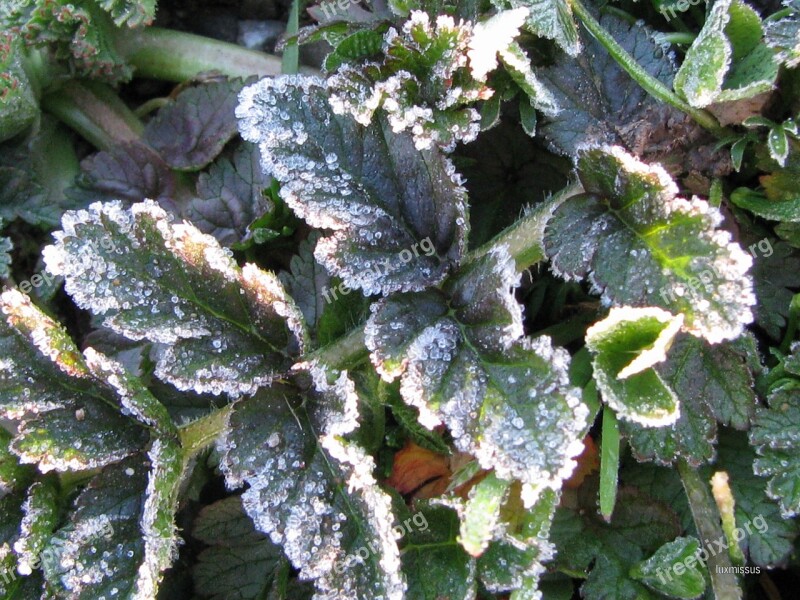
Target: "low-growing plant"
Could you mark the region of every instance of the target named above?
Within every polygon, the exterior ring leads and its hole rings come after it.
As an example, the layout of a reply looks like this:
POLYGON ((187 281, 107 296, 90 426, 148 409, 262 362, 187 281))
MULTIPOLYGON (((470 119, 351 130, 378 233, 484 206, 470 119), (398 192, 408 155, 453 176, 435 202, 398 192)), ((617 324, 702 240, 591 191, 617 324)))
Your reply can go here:
POLYGON ((325 2, 307 11, 321 22, 300 27, 300 2, 289 9, 283 58, 151 24, 156 8, 153 0, 15 0, 0 7, 0 64, 0 275, 6 284, 0 298, 0 595, 9 599, 439 599, 774 598, 793 594, 800 505, 800 270, 800 155, 797 143, 799 22, 796 0, 777 12, 736 0, 716 0, 705 12, 693 3, 599 3, 576 0, 325 2), (324 42, 328 49, 321 71, 299 65, 298 45, 324 42))

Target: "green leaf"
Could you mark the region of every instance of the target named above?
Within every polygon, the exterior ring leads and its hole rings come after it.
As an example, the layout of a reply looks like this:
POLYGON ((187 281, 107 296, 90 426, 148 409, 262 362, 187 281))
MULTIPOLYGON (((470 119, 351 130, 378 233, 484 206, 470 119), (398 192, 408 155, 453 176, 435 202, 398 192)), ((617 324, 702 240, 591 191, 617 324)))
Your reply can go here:
MULTIPOLYGON (((656 152, 656 146, 663 142, 670 150, 681 142, 680 137, 697 138, 696 127, 686 115, 652 97, 620 67, 618 63, 596 39, 585 31, 581 36, 585 51, 574 57, 563 53, 556 53, 554 65, 539 71, 543 80, 552 91, 556 103, 562 109, 558 114, 542 119, 541 133, 561 153, 573 157, 579 148, 587 144, 622 144, 630 151, 641 156, 656 152), (665 122, 670 124, 668 133, 663 130, 665 122)), ((640 23, 632 24, 614 15, 605 14, 600 17, 600 23, 646 72, 669 87, 677 70, 673 55, 665 51, 650 29, 640 23)))
POLYGON ((411 529, 401 557, 403 569, 408 581, 406 597, 421 600, 439 600, 444 597, 453 600, 471 600, 475 597, 477 584, 475 559, 468 555, 456 539, 459 528, 459 517, 455 511, 446 506, 429 503, 420 503, 416 506, 417 514, 422 514, 429 526, 424 529, 411 529))
POLYGON ((658 427, 674 423, 680 413, 678 398, 652 366, 666 359, 666 353, 684 320, 658 308, 612 308, 608 317, 589 328, 586 334, 586 347, 594 354, 593 367, 594 378, 606 404, 612 408, 621 417, 648 427, 658 427))
POLYGON ((498 9, 523 7, 528 9, 526 28, 533 34, 553 40, 566 52, 572 56, 577 56, 581 48, 578 29, 572 14, 572 10, 567 0, 491 0, 498 9))
POLYGON ((38 103, 21 61, 21 43, 6 31, 0 35, 0 95, 0 142, 9 139, 23 131, 32 124, 39 111, 38 103))
POLYGON ((754 258, 753 275, 757 300, 756 311, 756 322, 773 339, 780 341, 789 318, 791 301, 795 290, 800 287, 800 272, 795 267, 800 259, 800 252, 785 242, 764 237, 757 239, 754 229, 744 230, 740 240, 743 245, 747 245, 754 258))
POLYGON ((658 306, 684 316, 684 329, 713 343, 738 337, 753 317, 751 307, 755 302, 751 278, 746 274, 753 261, 731 238, 730 233, 719 228, 722 218, 719 211, 696 197, 689 201, 677 196, 677 186, 660 165, 647 166, 617 146, 584 149, 578 156, 578 173, 586 193, 569 198, 557 208, 547 227, 544 244, 553 272, 569 280, 587 278, 605 302, 615 305, 658 306))
POLYGON ((375 461, 357 445, 342 438, 357 427, 357 398, 354 385, 345 372, 331 385, 324 370, 311 366, 297 373, 296 383, 276 383, 259 391, 253 398, 236 402, 229 418, 228 429, 220 446, 224 451, 220 466, 231 489, 248 483, 250 487, 242 495, 244 508, 259 529, 281 546, 303 580, 313 580, 318 593, 350 598, 380 596, 388 599, 400 599, 406 586, 400 571, 400 556, 392 526, 393 519, 390 499, 378 486, 372 474, 375 461))
MULTIPOLYGON (((781 194, 776 198, 768 198, 763 194, 745 187, 741 187, 733 191, 730 196, 731 202, 737 206, 749 211, 758 216, 769 220, 787 222, 800 222, 800 194, 781 194)), ((781 174, 774 173, 765 177, 772 177, 774 182, 781 174)))
POLYGON ((383 36, 375 31, 364 29, 356 32, 344 38, 326 58, 324 65, 326 71, 330 72, 335 71, 345 62, 358 61, 368 58, 380 52, 383 44, 383 36))
POLYGON ((631 568, 652 554, 664 544, 674 539, 680 532, 679 520, 667 505, 631 488, 621 488, 612 518, 607 523, 596 510, 597 485, 595 480, 581 488, 577 508, 560 507, 556 512, 551 537, 557 549, 555 567, 574 576, 587 579, 581 588, 581 597, 590 600, 613 598, 635 598, 654 600, 658 597, 644 585, 630 576, 631 568))
MULTIPOLYGON (((13 249, 13 245, 10 239, 4 237, 0 237, 0 279, 5 279, 9 277, 12 260, 10 253, 13 249)), ((2 221, 0 218, 0 231, 2 228, 2 221)))
POLYGON ((22 465, 17 456, 10 450, 10 443, 13 437, 12 434, 8 432, 4 429, 0 429, 0 498, 14 492, 26 489, 33 479, 34 472, 32 468, 26 465, 22 465))
POLYGON ((800 7, 796 2, 784 2, 789 7, 793 8, 792 12, 783 18, 768 21, 764 24, 765 34, 765 42, 775 53, 776 61, 789 68, 796 68, 800 62, 800 7))
POLYGON ((135 455, 105 469, 93 479, 77 498, 69 522, 56 532, 43 554, 43 566, 47 582, 59 595, 88 600, 103 596, 147 600, 155 597, 163 571, 170 566, 177 553, 177 536, 173 520, 177 502, 176 493, 183 466, 179 448, 171 442, 156 440, 146 455, 135 455))
POLYGON ((239 395, 251 393, 291 366, 292 356, 303 350, 305 334, 301 315, 275 276, 249 264, 240 270, 229 251, 220 247, 217 241, 188 224, 172 225, 166 213, 151 200, 124 210, 119 202, 91 205, 88 210, 64 215, 63 230, 54 234, 57 243, 44 249, 44 258, 50 272, 64 276, 66 290, 78 305, 104 317, 103 325, 132 340, 146 339, 157 344, 155 375, 183 390, 239 395))
MULTIPOLYGON (((16 2, 4 2, 0 8, 0 31, 10 32, 24 43, 26 47, 39 48, 48 47, 56 60, 68 61, 71 71, 82 77, 98 78, 113 82, 125 81, 131 78, 132 71, 116 47, 114 25, 109 15, 91 1, 79 0, 68 3, 62 0, 44 2, 32 0, 24 0, 16 2)), ((108 3, 115 3, 120 0, 104 0, 108 3)), ((143 0, 149 4, 153 0, 143 0)))
POLYGON ((184 214, 198 229, 215 237, 222 246, 230 247, 252 236, 252 228, 257 220, 274 209, 274 205, 268 197, 266 191, 271 186, 271 179, 262 173, 260 165, 261 156, 256 146, 249 144, 239 144, 230 158, 223 156, 216 160, 205 173, 200 174, 197 185, 197 198, 193 198, 186 208, 184 214))
POLYGON ((108 11, 116 24, 120 26, 124 24, 130 27, 136 27, 142 25, 149 25, 155 17, 156 7, 156 0, 97 0, 98 4, 107 11, 108 11))
POLYGON ((244 89, 238 111, 243 138, 260 144, 263 169, 282 183, 280 194, 291 208, 313 227, 334 230, 316 244, 315 257, 333 275, 339 276, 351 288, 360 288, 367 295, 403 290, 419 290, 442 281, 452 263, 460 260, 465 251, 467 210, 465 194, 452 164, 435 150, 417 151, 408 135, 392 134, 385 123, 364 129, 348 117, 336 116, 328 103, 328 94, 321 80, 297 76, 286 76, 273 79, 266 79, 244 89))
POLYGON ((299 245, 297 255, 293 256, 290 262, 289 270, 280 274, 281 281, 302 312, 306 322, 312 331, 316 330, 322 316, 331 300, 331 291, 332 282, 331 278, 321 265, 316 261, 313 254, 315 246, 321 237, 321 233, 314 231, 299 245))
POLYGON ((778 70, 778 65, 773 59, 773 54, 761 41, 763 30, 760 19, 754 10, 739 0, 717 0, 711 9, 701 31, 687 52, 686 57, 675 78, 674 89, 694 107, 700 108, 716 102, 722 102, 749 98, 772 89, 778 70))
POLYGON ((243 82, 238 80, 212 82, 189 88, 180 93, 172 104, 166 106, 147 124, 142 139, 159 153, 169 166, 175 169, 190 171, 198 170, 209 164, 238 132, 234 113, 243 82))
POLYGON ((66 192, 68 197, 83 206, 96 201, 105 202, 115 200, 125 200, 127 205, 139 202, 146 198, 154 199, 173 210, 175 206, 176 181, 173 173, 158 153, 140 141, 122 142, 109 150, 92 154, 81 162, 81 171, 74 183, 66 192))
POLYGON ((234 496, 205 506, 196 519, 192 535, 210 546, 201 552, 193 569, 193 577, 195 588, 202 597, 214 600, 257 600, 265 597, 275 586, 279 573, 285 562, 279 546, 275 545, 263 534, 256 531, 252 521, 244 511, 240 496, 234 496))
POLYGON ((757 409, 750 435, 750 442, 755 446, 758 456, 754 464, 755 474, 770 478, 767 487, 767 493, 772 499, 779 500, 784 518, 797 515, 800 511, 800 464, 797 459, 798 451, 800 447, 800 391, 796 388, 777 389, 769 395, 769 407, 757 409))
POLYGON ((93 378, 83 358, 63 329, 33 305, 28 297, 15 290, 9 290, 0 295, 0 309, 5 316, 0 322, 0 345, 4 357, 0 362, 0 407, 5 418, 23 418, 11 448, 26 463, 37 463, 40 471, 96 468, 120 460, 141 448, 147 438, 146 431, 118 413, 119 401, 112 387, 103 381, 93 378))
POLYGON ((485 469, 495 468, 498 478, 519 479, 525 484, 523 495, 530 506, 545 488, 558 489, 574 467, 574 457, 583 450, 581 433, 588 411, 567 378, 568 354, 552 345, 548 337, 522 338, 521 310, 512 293, 518 281, 514 261, 502 247, 470 263, 444 284, 444 291, 397 294, 375 304, 365 332, 373 363, 387 382, 401 376, 401 392, 406 402, 420 409, 420 422, 429 428, 446 423, 459 450, 473 454, 485 469))
MULTIPOLYGON (((786 563, 791 555, 800 530, 797 519, 785 519, 782 503, 789 507, 788 497, 772 499, 777 490, 770 491, 770 482, 754 473, 759 473, 759 464, 763 460, 768 463, 780 454, 780 449, 773 453, 764 446, 756 449, 764 452, 764 458, 756 454, 744 433, 722 431, 718 446, 718 461, 714 466, 704 468, 704 476, 709 480, 715 470, 723 470, 728 473, 735 504, 736 537, 742 550, 751 562, 764 568, 772 568, 786 563)), ((763 413, 757 416, 750 437, 765 434, 774 423, 777 430, 789 431, 785 424, 773 421, 785 415, 776 414, 766 415, 767 409, 759 409, 763 413)), ((785 473, 785 467, 781 466, 780 472, 785 473)), ((777 445, 782 444, 779 437, 777 445)))
POLYGON ((747 339, 736 343, 725 343, 712 346, 691 336, 683 335, 676 339, 664 364, 656 367, 661 377, 675 393, 681 404, 681 414, 675 424, 661 428, 644 428, 621 422, 622 430, 628 437, 634 455, 639 460, 652 460, 659 464, 671 464, 678 456, 695 466, 713 459, 718 422, 740 429, 746 429, 755 410, 756 401, 753 377, 749 365, 747 339))
POLYGON ((23 575, 30 575, 39 565, 41 561, 40 557, 56 527, 59 518, 58 503, 58 487, 53 479, 48 478, 34 482, 28 489, 26 498, 22 506, 23 515, 20 525, 20 534, 14 545, 14 550, 17 556, 17 571, 23 575))
POLYGON ((706 589, 706 581, 702 569, 695 556, 700 548, 697 538, 679 537, 659 548, 650 558, 635 565, 630 573, 633 578, 643 582, 649 587, 672 598, 691 599, 700 597, 706 589), (680 564, 678 571, 674 568, 680 564))
POLYGON ((510 482, 498 478, 494 473, 490 473, 470 490, 469 498, 466 504, 461 521, 459 541, 470 556, 480 556, 492 540, 498 537, 498 530, 500 526, 500 510, 507 497, 510 486, 510 482))
POLYGON ((770 157, 784 167, 790 149, 789 142, 787 134, 782 125, 769 129, 767 140, 770 157))
POLYGON ((620 439, 618 423, 615 412, 607 407, 603 411, 600 468, 599 497, 599 506, 600 512, 607 521, 612 516, 617 497, 619 482, 620 450, 620 439))

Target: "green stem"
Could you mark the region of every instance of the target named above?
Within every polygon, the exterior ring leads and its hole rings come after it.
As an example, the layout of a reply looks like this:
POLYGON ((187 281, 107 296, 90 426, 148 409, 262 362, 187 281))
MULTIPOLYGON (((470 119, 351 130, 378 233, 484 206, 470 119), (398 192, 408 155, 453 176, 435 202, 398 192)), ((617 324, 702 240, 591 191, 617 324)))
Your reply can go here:
MULTIPOLYGON (((296 39, 288 42, 283 51, 282 64, 282 72, 288 74, 297 73, 299 69, 299 47, 296 39)), ((286 35, 290 37, 294 36, 299 30, 299 18, 300 4, 301 0, 293 0, 291 6, 287 24, 286 35)))
MULTIPOLYGON (((137 76, 154 78, 179 83, 196 78, 200 73, 215 72, 231 77, 273 76, 281 74, 281 59, 272 55, 247 49, 237 45, 188 33, 154 27, 121 31, 118 42, 118 49, 134 68, 137 76)), ((301 69, 301 72, 316 73, 313 69, 301 69)))
POLYGON ((531 210, 521 219, 498 235, 488 243, 472 252, 468 257, 467 261, 475 260, 486 254, 493 249, 505 245, 520 271, 546 258, 544 247, 544 234, 546 225, 555 210, 568 198, 581 192, 583 187, 576 183, 567 186, 547 202, 531 210))
POLYGON ((689 466, 683 459, 678 459, 677 466, 688 499, 694 522, 700 537, 701 548, 706 549, 708 556, 707 567, 715 598, 719 600, 740 600, 743 595, 735 574, 732 570, 732 566, 729 554, 725 552, 716 552, 716 542, 726 540, 720 524, 720 517, 709 486, 702 479, 696 469, 689 466))
POLYGON ((307 357, 308 361, 315 360, 331 368, 338 370, 343 370, 347 368, 351 368, 366 358, 368 354, 365 344, 365 336, 363 326, 358 326, 347 334, 331 344, 314 352, 307 357))
POLYGON ((573 10, 580 18, 587 29, 600 43, 626 72, 644 89, 655 98, 682 111, 691 117, 700 125, 715 135, 721 136, 726 133, 717 120, 712 114, 704 110, 694 108, 684 101, 668 88, 659 80, 648 73, 600 24, 579 0, 570 0, 573 10))
POLYGON ((229 404, 179 428, 179 437, 185 462, 194 457, 217 439, 225 429, 233 405, 229 404))
POLYGON ((60 88, 42 98, 42 108, 55 116, 78 133, 97 148, 103 150, 108 150, 119 143, 138 139, 143 131, 143 125, 110 88, 96 82, 81 82, 74 80, 67 82, 60 88))

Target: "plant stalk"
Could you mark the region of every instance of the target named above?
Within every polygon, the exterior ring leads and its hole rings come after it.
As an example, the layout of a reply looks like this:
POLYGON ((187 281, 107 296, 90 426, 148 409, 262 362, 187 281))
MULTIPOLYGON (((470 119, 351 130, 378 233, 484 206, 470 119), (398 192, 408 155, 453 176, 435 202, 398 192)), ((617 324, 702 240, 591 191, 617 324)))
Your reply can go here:
POLYGON ((81 82, 73 80, 67 82, 57 90, 43 97, 41 102, 42 107, 78 133, 98 149, 106 151, 121 142, 137 140, 143 131, 143 125, 135 115, 118 97, 109 87, 96 82, 81 82))
POLYGON ((701 126, 716 136, 720 137, 724 136, 726 132, 713 115, 707 111, 692 107, 666 86, 659 80, 648 73, 614 38, 609 32, 602 27, 580 0, 570 0, 570 4, 587 29, 600 43, 626 72, 644 89, 651 95, 662 102, 666 103, 685 113, 695 120, 701 126))
MULTIPOLYGON (((117 48, 134 68, 137 76, 153 78, 179 83, 196 78, 199 74, 214 72, 231 77, 244 78, 255 75, 260 77, 280 75, 282 63, 280 57, 247 49, 237 45, 193 34, 155 27, 120 31, 117 48)), ((300 73, 317 74, 316 69, 300 68, 300 73)))
POLYGON ((688 499, 694 522, 700 537, 701 548, 705 548, 708 556, 706 563, 715 598, 719 600, 741 600, 743 593, 736 576, 733 572, 730 557, 727 552, 716 552, 712 555, 710 545, 714 545, 714 541, 725 541, 726 537, 720 524, 720 518, 709 485, 703 481, 696 469, 692 468, 682 459, 678 459, 677 466, 688 499))

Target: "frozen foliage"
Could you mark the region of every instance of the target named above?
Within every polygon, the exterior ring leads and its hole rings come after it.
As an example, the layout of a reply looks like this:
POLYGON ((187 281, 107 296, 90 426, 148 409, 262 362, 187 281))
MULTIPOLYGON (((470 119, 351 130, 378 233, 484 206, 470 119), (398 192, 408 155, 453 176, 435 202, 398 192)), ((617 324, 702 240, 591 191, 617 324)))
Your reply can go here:
POLYGON ((778 65, 774 58, 774 53, 762 42, 763 30, 760 17, 751 7, 739 0, 717 0, 711 9, 701 31, 687 52, 686 57, 674 80, 674 88, 694 107, 703 107, 712 103, 744 99, 752 97, 772 89, 778 73, 778 65))
POLYGON ((495 92, 487 83, 488 75, 498 68, 498 57, 529 97, 531 105, 552 114, 557 110, 548 91, 533 73, 529 59, 514 41, 528 13, 526 7, 501 12, 482 23, 456 22, 451 16, 440 15, 433 23, 426 12, 413 10, 400 32, 391 27, 384 37, 381 60, 360 65, 348 63, 330 78, 332 107, 337 114, 348 114, 364 125, 368 125, 380 108, 394 132, 407 131, 412 133, 417 149, 426 149, 435 145, 452 152, 458 142, 466 143, 474 140, 480 130, 478 112, 470 106, 477 101, 489 99, 495 92))
POLYGON ((444 285, 444 293, 437 291, 395 295, 375 304, 366 329, 366 341, 376 368, 388 382, 401 375, 401 392, 405 400, 420 410, 420 423, 430 428, 445 422, 458 449, 475 455, 484 468, 494 468, 500 478, 520 480, 527 485, 526 504, 532 504, 544 488, 558 489, 575 465, 573 458, 583 450, 579 437, 588 415, 576 389, 570 386, 567 375, 569 356, 563 349, 553 348, 548 338, 522 338, 521 310, 512 293, 518 281, 513 260, 502 247, 467 265, 444 285))
POLYGON ((765 34, 765 43, 776 52, 775 57, 778 62, 790 68, 796 68, 800 62, 800 2, 796 0, 785 0, 784 4, 792 11, 782 18, 770 20, 764 24, 765 34))
POLYGON ((147 455, 136 455, 105 469, 91 480, 88 486, 77 498, 69 522, 56 532, 47 550, 48 560, 42 561, 46 580, 61 595, 76 599, 107 600, 126 598, 133 600, 152 600, 162 572, 171 564, 176 552, 176 539, 173 521, 178 483, 182 465, 177 447, 173 443, 156 440, 147 455))
POLYGON ((183 390, 239 395, 251 393, 290 366, 292 356, 303 350, 305 334, 300 313, 275 276, 249 264, 240 270, 229 251, 189 224, 172 224, 164 210, 150 200, 126 209, 118 202, 92 204, 87 210, 65 213, 62 222, 63 230, 54 234, 57 243, 44 249, 45 262, 52 273, 64 276, 66 288, 78 305, 104 317, 104 325, 132 340, 145 339, 159 344, 156 350, 156 375, 183 390))
POLYGON ((752 260, 720 225, 723 219, 719 211, 696 197, 689 201, 677 196, 678 188, 661 165, 647 166, 617 146, 583 149, 577 160, 579 176, 586 193, 569 198, 554 213, 545 236, 545 247, 555 273, 568 279, 588 278, 607 305, 660 306, 675 314, 683 314, 685 330, 712 343, 737 338, 753 317, 751 308, 755 303, 752 281, 748 275, 752 260))
POLYGON ((112 408, 118 401, 109 385, 92 377, 79 352, 62 328, 36 308, 27 297, 15 290, 3 292, 0 302, 3 317, 0 321, 0 409, 4 418, 22 419, 11 447, 24 463, 36 463, 41 471, 97 468, 121 459, 138 449, 146 438, 146 431, 132 424, 112 408))
POLYGON ((400 599, 404 597, 405 583, 400 571, 400 557, 394 532, 390 498, 380 490, 372 474, 375 461, 358 446, 341 438, 356 429, 358 414, 355 387, 344 371, 333 383, 328 383, 326 372, 316 365, 298 365, 293 383, 275 383, 252 398, 239 401, 230 416, 226 435, 219 445, 222 456, 221 467, 229 487, 249 486, 242 496, 243 505, 258 529, 270 535, 273 542, 280 545, 303 579, 314 579, 317 599, 344 598, 400 599))
POLYGON ((260 145, 264 170, 282 183, 280 194, 287 204, 313 227, 334 231, 317 242, 315 257, 333 275, 339 276, 350 288, 361 288, 366 295, 421 289, 442 281, 452 264, 460 260, 465 250, 467 229, 466 195, 453 165, 435 150, 416 151, 408 134, 392 134, 383 123, 366 128, 346 116, 336 116, 328 103, 328 88, 321 80, 300 76, 284 76, 273 79, 265 79, 243 90, 237 112, 243 137, 260 145))
POLYGON ((26 498, 22 506, 23 516, 20 526, 20 534, 14 545, 14 550, 18 558, 17 571, 23 575, 30 575, 38 565, 40 555, 44 549, 54 529, 58 519, 58 492, 52 480, 35 481, 29 488, 26 498))
POLYGON ((676 317, 661 309, 621 307, 611 309, 609 316, 590 327, 586 333, 586 347, 594 354, 593 375, 604 401, 621 417, 646 426, 662 426, 674 423, 680 415, 679 400, 675 394, 652 367, 666 359, 668 349, 683 323, 682 314, 676 317))
POLYGON ((526 24, 527 29, 536 35, 554 40, 563 50, 572 56, 576 56, 581 49, 578 28, 573 18, 571 6, 567 0, 492 0, 492 4, 501 9, 523 7, 529 9, 526 24))

